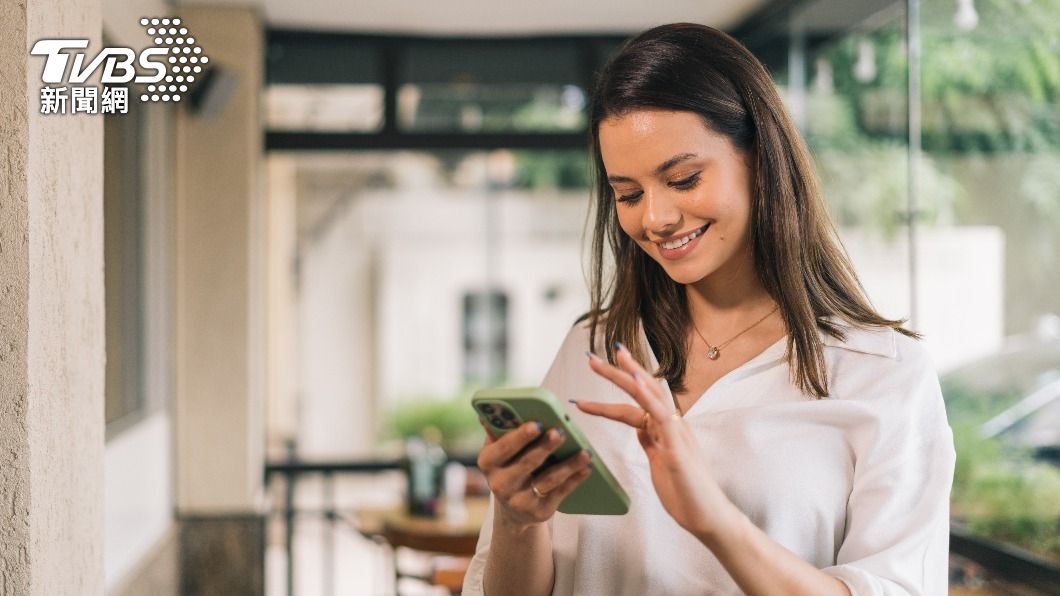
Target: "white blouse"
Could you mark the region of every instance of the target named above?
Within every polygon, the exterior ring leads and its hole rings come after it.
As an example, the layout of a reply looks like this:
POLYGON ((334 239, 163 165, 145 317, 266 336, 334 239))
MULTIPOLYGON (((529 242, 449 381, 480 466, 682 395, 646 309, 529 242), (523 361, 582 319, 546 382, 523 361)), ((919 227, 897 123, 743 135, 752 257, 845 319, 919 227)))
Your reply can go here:
MULTIPOLYGON (((891 329, 863 330, 845 325, 845 343, 821 332, 831 397, 815 401, 799 393, 789 380, 789 366, 784 358, 787 336, 713 383, 684 416, 698 437, 715 477, 730 500, 769 536, 806 561, 845 582, 855 596, 946 595, 948 574, 949 501, 955 455, 936 370, 923 344, 891 329)), ((742 594, 710 550, 668 516, 653 489, 646 457, 632 429, 614 421, 580 412, 567 398, 634 404, 631 397, 589 369, 584 352, 589 349, 588 322, 583 321, 570 329, 542 383, 557 396, 631 499, 630 511, 621 517, 557 514, 550 521, 555 574, 554 595, 647 595, 742 594)), ((493 498, 463 585, 463 595, 482 595, 482 578, 491 540, 493 498)), ((649 372, 659 366, 641 328, 640 341, 650 355, 649 372)), ((602 354, 602 327, 598 329, 596 348, 602 354)))

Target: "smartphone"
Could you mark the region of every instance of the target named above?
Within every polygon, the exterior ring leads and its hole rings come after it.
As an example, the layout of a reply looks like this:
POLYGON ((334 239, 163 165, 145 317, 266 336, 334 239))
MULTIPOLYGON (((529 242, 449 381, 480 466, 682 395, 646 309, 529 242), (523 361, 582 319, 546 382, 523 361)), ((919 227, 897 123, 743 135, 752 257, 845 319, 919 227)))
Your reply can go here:
POLYGON ((471 404, 482 421, 496 438, 517 428, 524 423, 533 421, 540 422, 546 430, 558 427, 564 430, 566 439, 562 445, 552 452, 540 469, 562 461, 584 449, 592 450, 592 473, 569 495, 558 505, 558 511, 569 514, 618 515, 627 514, 629 507, 629 497, 612 475, 605 464, 550 391, 540 387, 522 388, 495 388, 478 390, 472 397, 471 404))

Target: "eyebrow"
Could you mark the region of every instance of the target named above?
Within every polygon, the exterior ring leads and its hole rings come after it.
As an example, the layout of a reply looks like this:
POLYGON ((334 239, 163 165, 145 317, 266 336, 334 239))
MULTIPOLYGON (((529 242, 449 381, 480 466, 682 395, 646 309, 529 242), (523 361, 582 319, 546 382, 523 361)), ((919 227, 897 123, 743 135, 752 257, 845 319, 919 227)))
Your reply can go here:
MULTIPOLYGON (((697 155, 693 153, 681 153, 670 158, 661 164, 655 169, 654 174, 659 175, 675 165, 684 161, 697 157, 697 155)), ((608 176, 608 181, 612 183, 625 182, 635 182, 632 178, 624 176, 614 175, 612 176, 608 176)))

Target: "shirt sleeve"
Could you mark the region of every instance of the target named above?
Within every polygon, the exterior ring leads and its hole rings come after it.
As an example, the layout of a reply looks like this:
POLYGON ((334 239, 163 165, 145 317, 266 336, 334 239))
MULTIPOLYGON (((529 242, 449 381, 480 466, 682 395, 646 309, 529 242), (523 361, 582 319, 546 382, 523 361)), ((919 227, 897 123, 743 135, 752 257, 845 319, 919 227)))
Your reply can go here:
MULTIPOLYGON (((491 492, 487 510, 476 547, 476 551, 469 564, 462 587, 462 596, 483 596, 483 578, 492 536, 493 515, 495 504, 493 495, 491 492)), ((564 394, 563 389, 566 377, 566 363, 571 361, 568 355, 574 348, 575 336, 578 330, 577 324, 568 333, 540 385, 561 398, 564 394)), ((552 518, 548 523, 551 529, 552 518)))
POLYGON ((848 501, 845 536, 836 556, 836 565, 822 570, 844 582, 854 596, 926 596, 945 595, 948 591, 949 505, 955 460, 953 436, 947 421, 937 374, 926 356, 912 365, 913 372, 895 375, 891 420, 865 432, 874 438, 869 449, 856 461, 852 490, 848 501))
POLYGON ((462 596, 483 596, 483 578, 492 535, 492 522, 494 506, 494 497, 492 492, 489 497, 489 504, 480 533, 475 553, 470 562, 465 574, 461 592, 462 596))

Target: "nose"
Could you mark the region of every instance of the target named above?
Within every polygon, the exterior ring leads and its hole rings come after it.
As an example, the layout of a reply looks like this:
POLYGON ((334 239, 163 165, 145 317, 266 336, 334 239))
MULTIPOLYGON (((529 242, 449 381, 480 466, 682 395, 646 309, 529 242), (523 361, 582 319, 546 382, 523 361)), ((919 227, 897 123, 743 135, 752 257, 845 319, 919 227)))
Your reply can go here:
POLYGON ((663 192, 653 192, 644 190, 644 203, 645 207, 642 217, 642 224, 645 230, 655 237, 666 237, 677 231, 681 222, 681 213, 674 201, 663 192))

